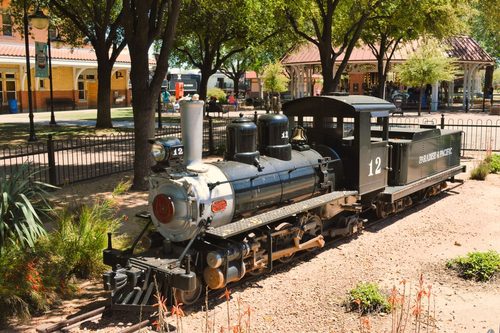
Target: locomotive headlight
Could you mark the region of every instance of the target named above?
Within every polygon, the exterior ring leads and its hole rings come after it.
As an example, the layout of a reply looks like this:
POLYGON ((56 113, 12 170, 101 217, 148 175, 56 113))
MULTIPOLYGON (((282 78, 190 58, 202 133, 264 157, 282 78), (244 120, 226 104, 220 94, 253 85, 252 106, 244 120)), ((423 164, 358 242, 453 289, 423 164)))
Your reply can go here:
POLYGON ((164 146, 161 144, 157 142, 155 142, 152 146, 151 154, 156 162, 160 162, 166 159, 167 155, 167 152, 164 146))
POLYGON ((152 145, 151 152, 152 156, 157 163, 161 167, 170 167, 178 165, 182 162, 183 152, 183 146, 178 138, 172 137, 167 137, 165 138, 148 140, 152 145))

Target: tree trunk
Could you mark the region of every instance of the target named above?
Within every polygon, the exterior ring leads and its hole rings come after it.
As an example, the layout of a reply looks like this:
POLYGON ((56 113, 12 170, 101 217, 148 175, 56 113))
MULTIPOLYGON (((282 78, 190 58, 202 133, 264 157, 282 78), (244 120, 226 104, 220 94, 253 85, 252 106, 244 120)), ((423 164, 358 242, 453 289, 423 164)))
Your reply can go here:
POLYGON ((379 86, 378 87, 378 97, 383 99, 385 97, 390 99, 391 96, 385 96, 385 89, 386 75, 384 69, 384 60, 382 55, 377 61, 377 66, 378 74, 377 72, 379 86))
POLYGON ((148 190, 148 182, 146 178, 149 174, 152 163, 152 158, 150 154, 151 146, 148 142, 149 139, 154 137, 154 103, 156 103, 156 98, 151 98, 151 94, 148 80, 143 78, 149 78, 148 57, 147 51, 141 52, 139 47, 135 54, 131 54, 132 63, 131 64, 131 77, 132 89, 135 144, 134 167, 134 176, 132 189, 137 190, 148 190))
POLYGON ((493 86, 493 78, 494 68, 496 68, 492 65, 488 66, 487 66, 485 71, 484 88, 483 93, 485 94, 487 93, 489 88, 493 86))
POLYGON ((200 98, 200 100, 206 101, 207 97, 207 89, 209 77, 211 76, 210 70, 202 69, 200 69, 201 71, 200 90, 199 88, 200 98))
POLYGON ((422 85, 421 87, 420 85, 419 93, 418 110, 418 116, 421 116, 422 104, 422 95, 424 90, 422 85))
POLYGON ((111 109, 111 71, 112 67, 109 63, 108 59, 104 60, 98 61, 98 86, 97 115, 96 128, 112 128, 111 109))
POLYGON ((323 94, 326 94, 333 91, 334 86, 333 85, 333 62, 331 59, 331 54, 329 50, 322 50, 320 52, 321 64, 322 68, 323 86, 323 94))
POLYGON ((154 123, 155 119, 154 114, 154 110, 152 100, 143 97, 148 96, 148 91, 134 94, 134 103, 133 110, 134 122, 135 144, 134 169, 134 177, 132 189, 136 190, 148 190, 148 182, 146 179, 150 172, 150 168, 153 162, 150 154, 151 146, 147 140, 154 137, 154 123))
POLYGON ((234 84, 233 91, 235 96, 237 97, 239 94, 239 83, 241 76, 242 75, 235 75, 233 78, 233 86, 234 84))

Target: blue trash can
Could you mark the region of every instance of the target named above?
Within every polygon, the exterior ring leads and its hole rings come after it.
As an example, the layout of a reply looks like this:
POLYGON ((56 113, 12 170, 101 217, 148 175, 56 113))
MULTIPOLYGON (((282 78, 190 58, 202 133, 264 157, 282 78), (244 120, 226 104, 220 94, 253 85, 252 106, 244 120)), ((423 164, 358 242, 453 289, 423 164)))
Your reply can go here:
POLYGON ((10 99, 8 102, 9 108, 9 112, 12 114, 18 113, 18 109, 17 100, 15 99, 10 99))

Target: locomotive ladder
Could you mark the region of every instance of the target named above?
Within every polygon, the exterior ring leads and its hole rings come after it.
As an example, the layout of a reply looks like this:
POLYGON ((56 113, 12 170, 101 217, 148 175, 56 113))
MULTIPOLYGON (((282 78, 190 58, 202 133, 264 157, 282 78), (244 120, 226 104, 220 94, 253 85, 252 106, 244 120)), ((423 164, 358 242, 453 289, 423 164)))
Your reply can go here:
POLYGON ((282 207, 260 214, 248 218, 244 218, 235 222, 212 229, 207 230, 205 234, 222 239, 226 239, 234 236, 266 225, 278 221, 296 214, 310 210, 324 205, 333 201, 336 201, 342 204, 348 202, 347 198, 358 195, 358 191, 336 191, 282 207))

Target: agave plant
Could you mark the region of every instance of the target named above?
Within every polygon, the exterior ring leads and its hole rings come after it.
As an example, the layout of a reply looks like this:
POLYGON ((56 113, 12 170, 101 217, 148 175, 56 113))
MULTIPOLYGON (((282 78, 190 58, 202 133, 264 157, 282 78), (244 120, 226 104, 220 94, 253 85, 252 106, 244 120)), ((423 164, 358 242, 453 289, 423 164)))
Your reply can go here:
POLYGON ((16 172, 4 179, 0 179, 0 254, 7 244, 22 247, 34 247, 36 239, 46 233, 43 226, 42 217, 52 209, 47 199, 48 195, 47 189, 56 187, 39 181, 34 181, 34 176, 37 172, 30 171, 29 164, 25 162, 16 172))

